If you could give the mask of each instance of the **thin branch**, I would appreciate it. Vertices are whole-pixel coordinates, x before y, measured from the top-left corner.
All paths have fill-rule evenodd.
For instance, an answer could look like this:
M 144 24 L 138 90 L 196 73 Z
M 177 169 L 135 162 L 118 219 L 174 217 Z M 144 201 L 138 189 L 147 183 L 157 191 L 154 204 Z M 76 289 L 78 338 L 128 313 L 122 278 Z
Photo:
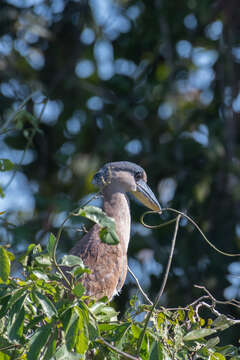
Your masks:
M 171 248 L 166 269 L 163 281 L 159 292 L 150 311 L 147 316 L 145 322 L 144 327 L 139 337 L 138 341 L 137 352 L 138 356 L 139 356 L 144 337 L 145 333 L 146 333 L 147 327 L 154 310 L 159 302 L 165 288 L 169 273 L 170 268 L 171 266 L 176 240 L 177 235 L 179 226 L 179 223 L 182 215 L 178 215 L 176 219 L 176 222 L 173 236 L 171 246 Z
M 128 270 L 129 272 L 136 282 L 139 289 L 141 293 L 144 297 L 149 303 L 151 305 L 153 305 L 153 302 L 149 299 L 147 295 L 142 288 L 139 282 L 139 281 L 135 275 L 129 267 L 128 265 Z
M 126 359 L 135 360 L 141 360 L 140 356 L 136 357 L 120 350 L 115 347 L 105 340 L 104 338 L 100 337 L 98 341 L 103 343 L 108 347 L 120 355 L 126 358 Z
M 170 211 L 179 214 L 189 220 L 196 228 L 200 233 L 205 240 L 209 245 L 210 246 L 219 253 L 226 256 L 233 257 L 240 256 L 240 254 L 235 254 L 227 253 L 219 249 L 213 244 L 210 242 L 201 229 L 195 221 L 190 217 L 184 213 L 175 209 L 171 208 L 165 208 L 161 210 L 164 211 Z

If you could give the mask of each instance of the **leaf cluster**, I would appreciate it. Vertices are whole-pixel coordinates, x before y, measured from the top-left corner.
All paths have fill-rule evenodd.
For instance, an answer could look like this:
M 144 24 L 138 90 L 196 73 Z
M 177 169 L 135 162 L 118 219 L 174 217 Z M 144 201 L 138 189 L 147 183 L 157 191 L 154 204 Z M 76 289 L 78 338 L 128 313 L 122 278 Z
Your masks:
M 81 276 L 90 270 L 86 268 L 80 258 L 72 255 L 65 255 L 58 264 L 55 260 L 55 250 L 58 238 L 50 234 L 46 252 L 42 251 L 40 245 L 30 244 L 26 252 L 17 260 L 22 266 L 22 273 L 13 279 L 10 275 L 10 267 L 14 258 L 13 254 L 4 248 L 0 246 L 0 360 L 16 359 L 39 360 L 82 359 L 100 359 L 113 360 L 125 358 L 146 360 L 189 359 L 222 360 L 226 359 L 239 360 L 237 348 L 231 345 L 225 346 L 219 346 L 222 331 L 236 323 L 222 314 L 212 319 L 199 318 L 197 306 L 188 306 L 183 309 L 154 309 L 150 324 L 145 328 L 145 321 L 152 306 L 140 304 L 136 298 L 131 299 L 129 308 L 121 320 L 117 318 L 118 314 L 106 298 L 96 302 L 88 298 L 85 294 L 85 290 L 81 282 Z M 114 223 L 102 212 L 91 206 L 87 206 L 78 211 L 77 215 L 86 216 L 112 232 L 114 231 Z M 70 288 L 65 284 L 61 265 L 69 268 L 68 273 L 71 277 Z M 112 242 L 112 237 L 108 237 L 110 246 Z M 138 341 L 143 335 L 143 341 Z

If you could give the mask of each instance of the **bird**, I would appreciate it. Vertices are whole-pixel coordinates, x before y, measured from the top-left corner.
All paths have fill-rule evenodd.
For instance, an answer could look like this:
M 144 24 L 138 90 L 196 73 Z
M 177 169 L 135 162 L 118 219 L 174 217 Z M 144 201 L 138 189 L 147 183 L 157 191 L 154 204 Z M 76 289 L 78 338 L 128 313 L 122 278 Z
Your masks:
M 111 217 L 115 220 L 116 230 L 119 240 L 118 245 L 110 245 L 101 241 L 99 234 L 100 226 L 96 224 L 80 239 L 70 251 L 71 255 L 79 256 L 85 265 L 90 269 L 90 273 L 86 273 L 82 276 L 81 281 L 85 289 L 85 295 L 95 300 L 98 300 L 106 296 L 110 301 L 116 295 L 120 293 L 125 281 L 127 273 L 127 253 L 130 236 L 131 217 L 130 212 L 129 201 L 127 193 L 131 193 L 148 208 L 157 212 L 161 212 L 161 207 L 155 195 L 147 184 L 147 175 L 143 168 L 134 163 L 126 161 L 120 161 L 107 163 L 93 176 L 92 184 L 100 189 L 103 199 L 103 209 L 107 216 Z

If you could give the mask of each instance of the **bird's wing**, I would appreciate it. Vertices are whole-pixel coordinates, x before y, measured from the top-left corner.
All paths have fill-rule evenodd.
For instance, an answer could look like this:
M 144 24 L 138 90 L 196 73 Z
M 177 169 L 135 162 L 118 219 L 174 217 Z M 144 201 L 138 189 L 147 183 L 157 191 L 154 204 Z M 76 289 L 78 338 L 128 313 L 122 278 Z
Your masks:
M 126 266 L 125 262 L 125 258 L 120 244 L 116 245 L 109 245 L 101 242 L 99 235 L 100 226 L 96 224 L 72 249 L 69 253 L 81 257 L 85 265 L 89 267 L 92 273 L 83 275 L 82 281 L 88 295 L 96 299 L 99 299 L 106 295 L 110 300 L 117 291 L 117 285 L 119 285 L 119 280 L 125 273 L 124 267 Z

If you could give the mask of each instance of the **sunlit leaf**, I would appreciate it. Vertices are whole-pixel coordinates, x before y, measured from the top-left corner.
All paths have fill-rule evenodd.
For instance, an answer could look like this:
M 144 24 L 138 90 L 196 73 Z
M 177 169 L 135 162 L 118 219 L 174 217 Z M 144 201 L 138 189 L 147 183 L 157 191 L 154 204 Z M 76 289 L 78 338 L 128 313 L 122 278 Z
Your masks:
M 188 334 L 183 337 L 183 340 L 186 341 L 190 341 L 200 339 L 210 335 L 216 333 L 216 330 L 214 329 L 206 329 L 202 328 L 204 329 L 199 329 L 190 331 Z
M 74 287 L 72 292 L 74 292 L 72 293 L 78 297 L 82 297 L 83 293 L 84 295 L 85 289 L 84 287 L 79 281 L 75 287 Z
M 58 313 L 54 305 L 49 298 L 45 295 L 37 291 L 35 291 L 34 294 L 37 298 L 43 310 L 48 318 L 50 318 Z
M 35 334 L 31 337 L 30 342 L 30 346 L 29 351 L 27 355 L 27 360 L 37 360 L 39 359 L 39 355 L 41 351 L 47 342 L 51 333 L 52 328 L 52 324 L 47 324 L 43 326 L 40 326 L 42 327 L 38 330 L 37 330 Z
M 0 159 L 0 171 L 8 171 L 13 169 L 14 168 L 14 164 L 8 159 Z
M 73 255 L 64 255 L 62 259 L 61 260 L 61 265 L 72 267 L 70 266 L 78 266 L 76 265 L 83 267 L 84 269 L 84 264 L 81 258 L 77 256 Z
M 4 247 L 0 246 L 0 278 L 5 282 L 7 281 L 10 274 L 10 267 L 11 263 L 9 258 L 7 250 Z
M 107 216 L 100 208 L 93 206 L 85 206 L 84 208 L 80 208 L 80 209 L 77 214 L 81 216 L 85 217 L 93 221 L 101 226 L 100 236 L 102 241 L 112 245 L 120 243 L 117 235 L 116 232 L 115 222 L 113 218 Z

